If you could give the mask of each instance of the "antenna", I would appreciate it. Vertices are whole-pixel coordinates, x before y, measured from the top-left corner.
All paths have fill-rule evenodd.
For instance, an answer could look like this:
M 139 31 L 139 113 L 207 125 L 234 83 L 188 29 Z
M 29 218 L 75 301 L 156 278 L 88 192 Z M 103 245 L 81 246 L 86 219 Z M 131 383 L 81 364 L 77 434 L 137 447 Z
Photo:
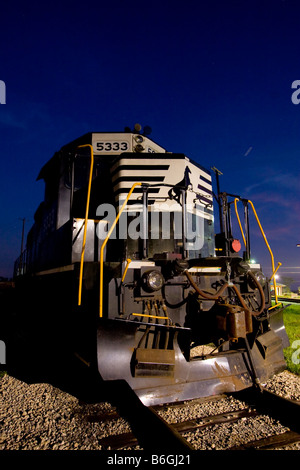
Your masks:
M 215 167 L 211 167 L 211 168 L 214 172 L 216 176 L 217 187 L 218 195 L 218 199 L 219 197 L 220 192 L 219 177 L 221 175 L 223 175 L 223 173 Z
M 220 227 L 220 231 L 222 232 L 224 231 L 224 227 L 222 213 L 222 206 L 220 194 L 220 187 L 219 176 L 222 175 L 223 175 L 223 173 L 215 167 L 211 167 L 211 168 L 214 172 L 216 176 L 217 192 L 217 196 L 215 196 L 219 206 L 219 213 Z

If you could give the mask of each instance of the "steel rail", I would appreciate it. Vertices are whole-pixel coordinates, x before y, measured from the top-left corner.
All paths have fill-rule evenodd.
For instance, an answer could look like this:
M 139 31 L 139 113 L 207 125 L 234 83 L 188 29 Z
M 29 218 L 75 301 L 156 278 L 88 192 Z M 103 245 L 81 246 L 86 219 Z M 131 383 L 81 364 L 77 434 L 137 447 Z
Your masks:
M 260 412 L 267 414 L 275 419 L 279 420 L 283 424 L 295 432 L 300 433 L 300 401 L 292 400 L 278 395 L 262 387 L 259 391 L 253 387 L 250 389 L 245 389 L 239 392 L 233 393 L 232 395 L 248 403 L 250 407 L 253 406 Z
M 290 428 L 282 434 L 269 436 L 230 447 L 225 450 L 256 450 L 273 449 L 286 446 L 293 443 L 300 442 L 299 423 L 299 417 L 300 403 L 283 398 L 265 389 L 258 393 L 255 388 L 233 394 L 227 394 L 215 397 L 210 397 L 183 402 L 158 405 L 146 408 L 149 414 L 144 415 L 144 410 L 140 417 L 144 425 L 139 429 L 135 426 L 131 426 L 134 431 L 102 438 L 98 443 L 105 449 L 118 450 L 139 446 L 148 451 L 155 449 L 164 450 L 196 450 L 190 444 L 186 447 L 187 442 L 182 435 L 188 432 L 194 432 L 200 429 L 208 429 L 213 426 L 237 422 L 242 419 L 255 417 L 261 414 L 279 419 L 280 423 Z M 162 410 L 187 407 L 195 403 L 221 399 L 225 396 L 233 396 L 243 401 L 246 407 L 244 408 L 218 414 L 189 419 L 179 422 L 166 422 L 162 417 L 158 417 L 158 412 Z M 127 410 L 126 417 L 121 411 L 120 416 L 124 417 L 132 424 L 132 418 Z M 115 419 L 118 415 L 111 413 L 111 419 Z M 148 435 L 141 439 L 141 432 Z M 136 410 L 137 415 L 141 410 Z M 100 422 L 99 417 L 95 419 Z M 156 427 L 159 422 L 159 428 Z
M 278 297 L 278 300 L 281 302 L 296 303 L 300 303 L 300 298 L 292 298 Z
M 131 427 L 132 431 L 141 447 L 147 451 L 170 451 L 184 453 L 188 453 L 194 449 L 188 442 L 176 429 L 168 424 L 164 419 L 160 417 L 154 407 L 148 407 L 144 405 L 128 384 L 122 380 L 104 382 L 107 394 L 107 399 L 116 409 L 120 416 L 127 420 Z
M 234 422 L 246 417 L 256 416 L 258 414 L 255 410 L 243 409 L 244 410 L 239 410 L 227 412 L 211 416 L 201 417 L 178 422 L 166 423 L 166 426 L 170 428 L 174 433 L 174 430 L 181 434 L 187 432 L 196 431 L 197 429 L 201 429 L 220 424 Z M 107 437 L 100 440 L 99 444 L 104 447 L 108 447 L 113 450 L 118 450 L 139 445 L 139 442 L 136 436 L 131 432 L 121 434 Z M 154 411 L 158 408 L 156 407 L 149 407 Z M 181 407 L 185 407 L 184 403 Z

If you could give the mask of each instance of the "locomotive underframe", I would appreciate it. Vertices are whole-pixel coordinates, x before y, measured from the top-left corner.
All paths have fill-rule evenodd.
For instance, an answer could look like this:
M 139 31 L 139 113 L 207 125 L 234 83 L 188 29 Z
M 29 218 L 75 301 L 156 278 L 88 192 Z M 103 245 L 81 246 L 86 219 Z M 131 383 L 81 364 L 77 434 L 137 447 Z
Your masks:
M 232 350 L 208 355 L 187 361 L 182 352 L 175 335 L 173 346 L 174 354 L 174 362 L 165 364 L 165 356 L 155 358 L 156 363 L 147 364 L 147 376 L 133 376 L 132 367 L 133 354 L 140 337 L 140 327 L 135 322 L 112 320 L 102 322 L 98 330 L 97 342 L 98 346 L 98 368 L 103 380 L 116 380 L 121 378 L 126 380 L 145 405 L 152 405 L 167 402 L 178 401 L 237 391 L 253 386 L 257 378 L 262 383 L 276 373 L 284 370 L 285 364 L 282 353 L 282 342 L 275 332 L 271 331 L 261 336 L 253 346 L 251 350 L 251 362 L 245 349 Z M 255 365 L 256 377 L 253 376 L 253 364 Z M 149 374 L 151 370 L 149 366 L 152 366 L 152 375 Z M 171 375 L 169 366 L 173 367 Z M 122 349 L 122 354 L 118 353 Z M 162 369 L 163 364 L 166 368 Z

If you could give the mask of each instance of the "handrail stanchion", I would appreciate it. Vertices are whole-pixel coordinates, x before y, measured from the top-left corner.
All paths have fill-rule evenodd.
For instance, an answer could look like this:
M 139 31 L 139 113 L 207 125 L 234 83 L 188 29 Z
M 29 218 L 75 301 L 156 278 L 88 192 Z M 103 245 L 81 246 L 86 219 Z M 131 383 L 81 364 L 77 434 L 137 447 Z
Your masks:
M 113 231 L 131 195 L 136 186 L 140 186 L 143 184 L 141 183 L 134 183 L 129 192 L 114 221 L 106 237 L 101 246 L 100 253 L 100 288 L 99 309 L 99 313 L 100 319 L 103 315 L 103 255 L 105 246 Z
M 240 199 L 236 198 L 234 200 L 234 204 L 236 216 L 237 218 L 241 233 L 245 246 L 245 248 L 247 248 L 246 245 L 246 241 L 243 230 L 242 226 L 238 212 L 237 207 L 237 201 Z
M 272 270 L 273 274 L 275 271 L 274 257 L 270 247 L 259 220 L 258 216 L 254 207 L 253 203 L 249 200 L 248 202 L 250 203 L 252 208 L 258 224 L 264 239 L 267 247 L 271 256 Z M 274 275 L 273 283 L 274 287 L 274 292 L 276 305 L 278 302 L 278 297 L 277 295 L 276 280 Z
M 266 236 L 264 232 L 252 201 L 249 200 L 246 202 L 250 203 L 257 222 L 265 242 L 271 256 L 272 270 L 272 274 L 270 280 L 273 278 L 274 292 L 276 305 L 275 306 L 278 304 L 278 298 L 276 284 L 275 274 L 281 265 L 281 263 L 278 263 L 278 265 L 276 269 L 275 268 L 274 261 L 274 257 L 271 249 L 267 240 Z M 236 198 L 235 197 L 234 202 L 235 210 L 238 222 L 246 249 L 247 249 L 246 241 L 242 227 L 237 208 L 237 201 L 240 199 Z

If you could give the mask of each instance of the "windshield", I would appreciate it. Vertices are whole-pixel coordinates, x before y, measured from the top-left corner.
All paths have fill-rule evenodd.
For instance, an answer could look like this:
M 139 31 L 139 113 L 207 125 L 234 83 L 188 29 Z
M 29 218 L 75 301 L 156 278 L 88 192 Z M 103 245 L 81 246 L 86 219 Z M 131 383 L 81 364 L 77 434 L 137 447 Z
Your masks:
M 175 211 L 170 205 L 166 208 L 156 208 L 152 206 L 149 210 L 144 206 L 144 210 L 127 212 L 126 215 L 121 215 L 123 226 L 127 226 L 126 256 L 132 259 L 141 259 L 144 257 L 161 259 L 165 259 L 169 257 L 194 258 L 210 256 L 214 256 L 214 244 L 212 232 L 212 220 L 202 211 L 197 206 L 182 211 L 178 211 L 178 204 Z M 147 211 L 147 219 L 145 218 L 144 211 Z M 125 234 L 123 230 L 123 238 L 125 238 Z

